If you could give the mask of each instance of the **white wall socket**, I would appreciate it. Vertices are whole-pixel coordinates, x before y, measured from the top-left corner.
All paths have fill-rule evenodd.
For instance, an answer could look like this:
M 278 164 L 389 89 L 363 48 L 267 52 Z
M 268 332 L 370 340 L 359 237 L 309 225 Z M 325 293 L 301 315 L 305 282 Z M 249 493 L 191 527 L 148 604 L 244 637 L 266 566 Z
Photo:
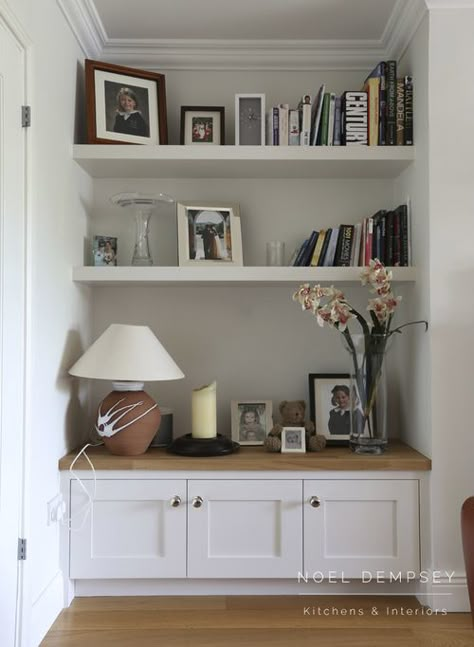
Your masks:
M 59 493 L 52 499 L 47 503 L 47 524 L 51 525 L 60 521 L 64 517 L 66 510 L 66 505 L 64 500 L 62 494 Z

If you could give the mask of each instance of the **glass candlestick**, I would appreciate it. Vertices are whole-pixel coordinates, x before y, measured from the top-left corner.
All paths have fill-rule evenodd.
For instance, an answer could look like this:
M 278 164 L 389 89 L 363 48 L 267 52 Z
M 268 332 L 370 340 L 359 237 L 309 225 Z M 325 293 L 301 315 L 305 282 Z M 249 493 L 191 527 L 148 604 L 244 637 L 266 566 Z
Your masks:
M 159 206 L 166 204 L 174 203 L 174 199 L 166 194 L 162 193 L 152 195 L 135 193 L 120 193 L 111 197 L 112 203 L 123 207 L 130 207 L 135 216 L 136 230 L 136 236 L 133 255 L 131 264 L 137 266 L 150 266 L 154 264 L 150 251 L 149 242 L 149 236 L 150 216 L 157 210 Z

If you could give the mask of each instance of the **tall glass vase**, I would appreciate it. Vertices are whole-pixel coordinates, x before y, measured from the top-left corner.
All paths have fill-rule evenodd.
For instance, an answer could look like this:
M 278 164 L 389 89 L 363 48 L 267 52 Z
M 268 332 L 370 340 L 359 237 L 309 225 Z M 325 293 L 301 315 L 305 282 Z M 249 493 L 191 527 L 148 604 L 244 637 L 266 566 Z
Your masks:
M 385 450 L 388 441 L 387 420 L 387 399 L 386 358 L 389 342 L 389 336 L 385 335 L 369 334 L 365 336 L 361 334 L 355 334 L 351 335 L 347 333 L 344 338 L 346 348 L 350 354 L 351 398 L 351 419 L 350 446 L 353 452 L 364 454 L 382 454 Z

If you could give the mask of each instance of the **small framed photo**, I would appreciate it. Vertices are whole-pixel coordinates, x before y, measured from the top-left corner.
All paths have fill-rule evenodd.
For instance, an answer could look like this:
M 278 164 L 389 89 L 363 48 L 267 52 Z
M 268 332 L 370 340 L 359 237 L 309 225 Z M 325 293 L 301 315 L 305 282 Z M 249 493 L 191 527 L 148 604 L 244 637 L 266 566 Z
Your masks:
M 231 403 L 231 419 L 232 439 L 242 445 L 263 445 L 265 438 L 269 433 L 273 425 L 272 414 L 272 401 L 260 400 L 255 400 L 237 401 L 233 400 Z
M 304 427 L 283 427 L 281 437 L 281 453 L 306 453 L 306 448 L 305 441 L 306 443 L 305 429 Z
M 117 237 L 95 235 L 93 242 L 93 262 L 94 266 L 117 266 Z
M 225 137 L 225 107 L 203 107 L 181 106 L 181 130 L 180 143 L 183 145 L 224 145 Z
M 235 94 L 235 145 L 252 145 L 256 146 L 265 145 L 265 94 Z
M 90 144 L 103 143 L 156 144 L 167 144 L 167 124 L 165 78 L 162 74 L 90 60 L 85 60 L 87 116 L 87 137 Z
M 349 445 L 351 421 L 351 384 L 349 374 L 309 374 L 309 387 L 311 420 L 315 423 L 317 433 L 326 437 L 328 445 Z
M 242 246 L 239 205 L 235 203 L 208 203 L 202 204 L 190 202 L 182 202 L 177 204 L 178 234 L 178 257 L 180 266 L 213 265 L 223 264 L 243 266 Z

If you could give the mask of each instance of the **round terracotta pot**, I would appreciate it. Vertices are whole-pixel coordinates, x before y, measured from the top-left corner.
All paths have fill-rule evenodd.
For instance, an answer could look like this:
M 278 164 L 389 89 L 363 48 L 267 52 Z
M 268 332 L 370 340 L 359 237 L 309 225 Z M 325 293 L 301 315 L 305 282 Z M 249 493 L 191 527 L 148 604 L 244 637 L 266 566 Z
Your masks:
M 112 391 L 99 405 L 96 424 L 99 432 L 107 428 L 107 427 L 120 430 L 112 436 L 102 436 L 105 445 L 112 454 L 130 456 L 142 454 L 147 450 L 153 438 L 158 431 L 161 419 L 161 413 L 155 401 L 145 391 Z M 123 407 L 128 407 L 132 405 L 129 411 L 125 411 Z

